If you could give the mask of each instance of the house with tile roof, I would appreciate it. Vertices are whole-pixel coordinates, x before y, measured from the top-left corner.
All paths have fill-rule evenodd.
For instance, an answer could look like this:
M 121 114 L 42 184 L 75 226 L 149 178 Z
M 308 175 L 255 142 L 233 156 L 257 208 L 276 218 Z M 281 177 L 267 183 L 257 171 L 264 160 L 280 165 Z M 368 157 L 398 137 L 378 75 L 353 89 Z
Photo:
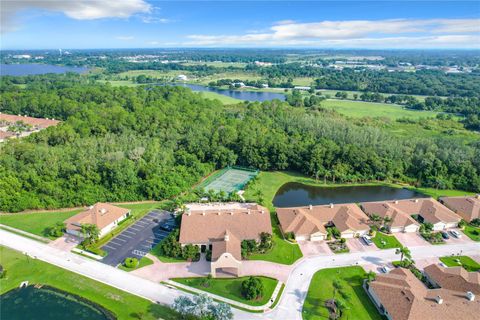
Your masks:
M 475 196 L 447 197 L 443 197 L 439 198 L 440 202 L 460 216 L 464 221 L 470 222 L 475 219 L 480 219 L 480 194 Z
M 386 274 L 379 274 L 374 281 L 366 285 L 367 291 L 370 297 L 381 313 L 391 320 L 426 320 L 449 319 L 476 319 L 480 313 L 480 302 L 475 293 L 471 291 L 471 286 L 476 287 L 478 284 L 478 278 L 468 278 L 468 282 L 453 286 L 448 286 L 442 287 L 438 286 L 433 289 L 426 287 L 410 270 L 402 268 L 397 268 Z M 447 278 L 450 273 L 449 268 L 444 268 L 436 266 L 441 270 L 438 274 L 436 280 L 445 285 L 443 279 Z M 427 276 L 427 278 L 434 267 L 430 266 L 424 269 Z
M 117 227 L 119 223 L 130 215 L 130 210 L 112 205 L 107 203 L 97 203 L 87 209 L 69 218 L 65 221 L 66 225 L 66 232 L 76 236 L 83 237 L 81 230 L 83 224 L 91 224 L 96 225 L 100 232 L 100 238 Z
M 381 201 L 382 202 L 366 202 L 360 204 L 361 209 L 369 216 L 377 215 L 383 219 L 387 217 L 391 219 L 391 222 L 388 224 L 390 232 L 394 233 L 397 232 L 416 232 L 419 230 L 420 224 L 409 214 L 390 205 L 389 203 Z
M 433 198 L 417 198 L 411 199 L 378 202 L 374 205 L 367 205 L 367 203 L 362 203 L 362 208 L 369 214 L 373 213 L 378 214 L 390 212 L 391 216 L 396 211 L 395 215 L 400 223 L 408 216 L 418 216 L 418 220 L 423 223 L 424 222 L 432 223 L 434 232 L 457 226 L 461 219 L 459 216 Z M 380 212 L 369 211 L 373 208 Z
M 368 223 L 369 219 L 367 215 L 361 211 L 359 207 L 355 204 L 332 204 L 325 205 L 302 207 L 280 208 L 276 209 L 281 228 L 284 233 L 294 233 L 296 240 L 302 240 L 319 241 L 327 238 L 327 227 L 335 227 L 340 231 L 342 238 L 351 238 L 367 234 L 370 228 Z
M 207 247 L 211 252 L 211 271 L 212 277 L 223 276 L 239 276 L 241 273 L 242 258 L 241 253 L 241 242 L 244 240 L 254 240 L 259 242 L 262 233 L 272 234 L 270 214 L 266 208 L 254 203 L 223 203 L 221 204 L 192 204 L 186 205 L 186 211 L 182 216 L 179 240 L 180 244 L 185 245 L 190 244 Z

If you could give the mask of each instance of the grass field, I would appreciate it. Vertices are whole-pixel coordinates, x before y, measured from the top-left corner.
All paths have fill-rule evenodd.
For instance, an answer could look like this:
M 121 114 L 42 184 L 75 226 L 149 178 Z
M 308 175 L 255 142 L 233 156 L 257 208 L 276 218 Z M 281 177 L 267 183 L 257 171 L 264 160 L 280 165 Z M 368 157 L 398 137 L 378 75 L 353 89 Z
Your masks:
M 351 117 L 384 117 L 392 119 L 405 118 L 420 118 L 434 117 L 439 113 L 431 111 L 417 111 L 405 109 L 402 106 L 390 104 L 357 101 L 329 99 L 321 102 L 322 107 L 331 108 L 344 115 Z
M 448 256 L 444 257 L 441 257 L 440 260 L 442 262 L 447 266 L 450 267 L 461 266 L 466 270 L 470 272 L 475 272 L 480 270 L 480 264 L 475 261 L 471 258 L 467 256 L 458 256 L 450 257 L 452 256 Z M 458 262 L 456 261 L 459 260 Z
M 265 277 L 254 277 L 260 279 L 264 286 L 264 296 L 258 300 L 246 300 L 241 293 L 241 283 L 248 278 L 247 277 L 235 278 L 212 278 L 209 282 L 209 286 L 205 287 L 203 284 L 206 278 L 199 277 L 197 278 L 176 278 L 171 280 L 179 283 L 217 295 L 253 306 L 261 306 L 265 304 L 269 301 L 278 282 L 276 279 Z
M 0 223 L 9 226 L 40 236 L 47 237 L 54 239 L 46 233 L 47 229 L 54 226 L 58 222 L 62 222 L 81 211 L 81 209 L 64 212 L 51 212 L 29 213 L 8 214 L 4 214 L 0 215 Z
M 104 84 L 108 82 L 113 87 L 127 86 L 128 87 L 135 87 L 141 85 L 133 82 L 129 80 L 97 80 L 97 82 Z
M 479 227 L 475 227 L 471 225 L 466 225 L 463 231 L 468 237 L 474 241 L 480 242 L 480 229 Z
M 383 233 L 377 231 L 375 237 L 372 238 L 372 241 L 378 248 L 383 249 L 399 248 L 402 247 L 401 243 L 392 235 L 387 235 Z
M 306 298 L 303 307 L 303 319 L 308 320 L 322 320 L 329 319 L 329 312 L 325 305 L 325 301 L 332 298 L 334 290 L 333 285 L 333 280 L 339 280 L 343 288 L 337 294 L 337 298 L 344 301 L 348 307 L 342 315 L 341 319 L 345 320 L 350 319 L 375 320 L 383 318 L 370 300 L 362 286 L 365 276 L 365 272 L 361 267 L 355 266 L 353 267 L 323 269 L 315 273 L 310 284 Z M 348 300 L 344 298 L 348 296 Z
M 165 306 L 155 304 L 147 300 L 109 286 L 39 260 L 28 259 L 19 252 L 4 247 L 0 247 L 0 263 L 7 272 L 7 278 L 0 280 L 0 295 L 14 288 L 17 288 L 21 282 L 26 280 L 33 284 L 45 284 L 80 296 L 96 303 L 113 312 L 118 319 L 146 319 L 151 320 L 161 318 L 167 320 L 171 320 L 178 319 L 179 315 L 172 310 Z
M 241 103 L 244 101 L 242 100 L 236 99 L 231 97 L 213 92 L 209 92 L 203 91 L 204 92 L 199 92 L 199 94 L 208 99 L 216 99 L 223 103 L 224 105 Z
M 153 264 L 153 261 L 150 259 L 146 257 L 142 257 L 139 262 L 136 268 L 129 268 L 125 266 L 122 263 L 118 268 L 120 269 L 128 272 Z

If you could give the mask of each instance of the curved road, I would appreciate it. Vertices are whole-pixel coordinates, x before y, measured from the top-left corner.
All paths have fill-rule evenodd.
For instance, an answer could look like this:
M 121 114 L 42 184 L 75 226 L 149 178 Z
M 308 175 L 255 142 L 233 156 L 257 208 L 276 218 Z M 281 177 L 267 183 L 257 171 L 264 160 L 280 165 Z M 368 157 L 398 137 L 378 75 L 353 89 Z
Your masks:
M 188 294 L 142 278 L 104 264 L 69 252 L 65 252 L 30 239 L 0 229 L 0 244 L 28 254 L 36 258 L 119 289 L 162 304 L 170 305 L 176 297 Z M 374 264 L 384 264 L 388 261 L 399 260 L 393 249 L 380 251 L 356 253 L 333 256 L 321 256 L 302 259 L 295 264 L 288 280 L 282 297 L 278 305 L 274 310 L 261 314 L 250 313 L 234 309 L 235 319 L 302 319 L 301 312 L 310 281 L 314 273 L 320 269 L 341 266 Z M 467 255 L 477 255 L 480 251 L 480 243 L 472 243 L 468 244 L 461 244 L 437 246 L 419 246 L 410 248 L 414 259 L 437 257 L 460 253 Z

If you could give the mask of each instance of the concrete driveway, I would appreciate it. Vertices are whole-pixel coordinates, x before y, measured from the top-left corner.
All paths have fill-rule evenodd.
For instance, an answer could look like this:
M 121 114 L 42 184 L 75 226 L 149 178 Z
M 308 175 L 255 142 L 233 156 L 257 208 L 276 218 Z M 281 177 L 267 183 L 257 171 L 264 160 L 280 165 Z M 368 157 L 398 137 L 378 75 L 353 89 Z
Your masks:
M 243 260 L 242 263 L 241 273 L 240 276 L 264 276 L 274 278 L 283 282 L 286 282 L 291 271 L 293 267 L 292 265 L 285 265 L 266 261 L 254 260 Z
M 453 228 L 455 229 L 448 229 L 447 232 L 449 233 L 450 239 L 447 239 L 446 242 L 448 244 L 467 244 L 474 243 L 474 241 L 472 240 L 459 229 L 457 228 Z M 450 230 L 455 230 L 459 232 L 461 235 L 461 237 L 460 238 L 456 238 L 451 235 L 449 231 L 452 231 Z
M 353 238 L 349 239 L 346 239 L 346 244 L 349 249 L 351 253 L 358 252 L 371 252 L 380 250 L 381 249 L 377 248 L 375 244 L 370 245 L 370 246 L 364 243 L 361 239 L 357 238 Z
M 409 233 L 397 232 L 399 233 L 394 233 L 394 235 L 402 245 L 407 247 L 426 246 L 431 245 L 429 242 L 424 239 L 423 238 L 420 234 L 412 232 L 413 233 Z
M 48 245 L 55 248 L 59 249 L 63 251 L 69 252 L 79 244 L 81 243 L 82 239 L 78 237 L 68 234 L 64 234 L 63 236 L 49 243 Z
M 321 255 L 333 255 L 333 253 L 330 249 L 325 241 L 298 241 L 298 245 L 299 245 L 301 250 L 304 257 L 309 257 Z

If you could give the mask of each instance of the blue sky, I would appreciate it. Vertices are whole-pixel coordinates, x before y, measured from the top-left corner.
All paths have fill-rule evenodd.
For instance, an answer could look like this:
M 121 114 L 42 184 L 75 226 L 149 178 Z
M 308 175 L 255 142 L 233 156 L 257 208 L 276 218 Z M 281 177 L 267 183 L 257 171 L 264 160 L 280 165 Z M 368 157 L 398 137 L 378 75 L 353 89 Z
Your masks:
M 480 1 L 431 1 L 427 2 L 411 1 L 304 1 L 194 1 L 102 0 L 78 0 L 72 1 L 50 0 L 24 0 L 20 1 L 2 0 L 2 49 L 98 48 L 147 48 L 170 47 L 297 47 L 342 48 L 473 48 L 480 49 Z

